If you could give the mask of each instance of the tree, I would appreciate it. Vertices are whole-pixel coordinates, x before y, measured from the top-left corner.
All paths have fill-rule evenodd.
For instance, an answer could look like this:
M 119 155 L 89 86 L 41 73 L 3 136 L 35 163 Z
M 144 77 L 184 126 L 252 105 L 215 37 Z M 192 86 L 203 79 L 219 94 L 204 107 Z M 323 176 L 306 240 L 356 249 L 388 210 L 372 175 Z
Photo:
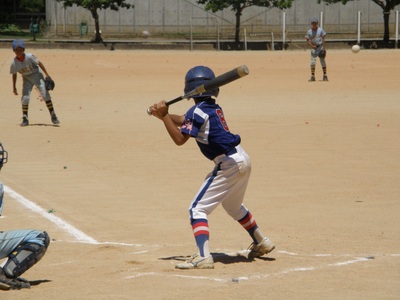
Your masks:
M 240 28 L 240 21 L 242 13 L 245 8 L 253 6 L 268 7 L 276 7 L 281 9 L 290 8 L 294 0 L 197 0 L 197 4 L 205 4 L 205 9 L 208 11 L 216 12 L 227 8 L 232 6 L 231 10 L 235 12 L 236 19 L 235 30 L 235 42 L 238 43 L 240 42 L 239 38 Z
M 394 7 L 400 4 L 400 0 L 369 0 L 375 3 L 382 8 L 383 12 L 384 24 L 384 33 L 383 40 L 385 44 L 389 44 L 389 23 L 390 11 L 394 9 Z M 318 2 L 319 3 L 324 2 L 328 4 L 339 3 L 346 4 L 350 1 L 355 1 L 353 0 L 317 0 Z
M 45 7 L 45 5 L 44 0 L 20 0 L 19 3 L 19 7 L 25 10 L 26 11 L 33 13 L 38 13 L 42 11 Z
M 99 20 L 98 10 L 105 9 L 110 9 L 116 11 L 120 8 L 124 8 L 128 9 L 130 8 L 134 8 L 134 5 L 126 3 L 125 0 L 56 0 L 63 3 L 64 8 L 73 6 L 74 5 L 82 7 L 90 11 L 95 21 L 95 38 L 94 43 L 98 43 L 102 42 L 100 31 Z

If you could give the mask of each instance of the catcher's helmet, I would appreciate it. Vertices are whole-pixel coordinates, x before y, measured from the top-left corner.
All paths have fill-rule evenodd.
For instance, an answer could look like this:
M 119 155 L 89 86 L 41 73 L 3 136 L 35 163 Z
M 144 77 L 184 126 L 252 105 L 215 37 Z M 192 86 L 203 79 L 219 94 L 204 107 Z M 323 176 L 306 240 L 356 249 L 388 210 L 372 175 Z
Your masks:
M 6 150 L 4 148 L 0 142 L 0 171 L 2 167 L 7 161 L 8 155 L 8 154 Z
M 185 85 L 184 92 L 185 94 L 191 91 L 205 83 L 205 82 L 215 78 L 215 74 L 214 73 L 210 68 L 203 66 L 197 66 L 195 67 L 194 67 L 188 71 L 185 77 Z M 219 93 L 219 88 L 213 90 L 204 92 L 204 93 L 193 96 L 191 97 L 196 99 L 201 98 L 213 96 L 217 97 Z

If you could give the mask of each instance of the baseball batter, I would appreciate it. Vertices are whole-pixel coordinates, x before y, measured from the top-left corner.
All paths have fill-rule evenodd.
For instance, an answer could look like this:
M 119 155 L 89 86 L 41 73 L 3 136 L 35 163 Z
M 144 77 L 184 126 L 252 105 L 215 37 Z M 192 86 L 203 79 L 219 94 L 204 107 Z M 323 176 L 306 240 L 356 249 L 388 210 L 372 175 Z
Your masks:
M 328 81 L 327 72 L 327 65 L 325 59 L 326 54 L 325 45 L 325 39 L 326 33 L 323 28 L 318 26 L 318 18 L 311 18 L 311 29 L 309 29 L 305 37 L 307 43 L 311 48 L 311 75 L 310 82 L 315 81 L 315 77 L 316 61 L 317 57 L 319 57 L 323 72 L 323 81 Z
M 241 146 L 241 139 L 239 135 L 231 133 L 222 109 L 216 102 L 213 97 L 217 97 L 219 93 L 219 88 L 193 97 L 195 105 L 189 109 L 184 116 L 169 114 L 165 100 L 155 104 L 150 108 L 153 115 L 163 122 L 172 140 L 178 145 L 184 145 L 191 137 L 195 139 L 203 155 L 214 163 L 214 168 L 207 176 L 191 203 L 189 208 L 190 220 L 198 252 L 187 261 L 176 265 L 177 269 L 209 269 L 214 268 L 214 262 L 209 249 L 209 232 L 208 217 L 220 203 L 225 210 L 234 220 L 239 222 L 252 238 L 253 242 L 249 248 L 249 258 L 259 257 L 272 251 L 275 247 L 271 241 L 262 233 L 250 211 L 243 205 L 243 201 L 251 170 L 250 158 Z M 196 66 L 188 71 L 185 77 L 185 94 L 215 77 L 214 73 L 210 68 L 203 66 Z
M 18 277 L 38 262 L 45 254 L 50 242 L 50 239 L 47 233 L 43 231 L 31 229 L 25 230 L 16 230 L 0 231 L 0 259 L 7 258 L 6 262 L 0 269 L 0 290 L 12 290 L 24 288 L 30 288 L 30 284 L 27 280 Z M 7 152 L 0 142 L 0 170 L 7 161 Z M 0 208 L 3 206 L 4 190 L 2 183 L 0 181 Z M 2 212 L 0 209 L 0 216 Z
M 46 76 L 50 77 L 44 65 L 31 53 L 25 53 L 25 48 L 23 40 L 14 40 L 12 43 L 13 50 L 16 56 L 11 63 L 10 72 L 12 74 L 13 90 L 14 95 L 18 95 L 16 85 L 17 77 L 17 73 L 21 73 L 23 80 L 22 95 L 21 99 L 22 107 L 22 114 L 23 114 L 21 126 L 29 126 L 28 111 L 31 92 L 34 86 L 37 88 L 42 98 L 45 102 L 50 114 L 52 123 L 56 125 L 60 123 L 54 110 L 52 101 L 49 93 L 45 86 L 44 78 L 42 71 L 44 72 Z

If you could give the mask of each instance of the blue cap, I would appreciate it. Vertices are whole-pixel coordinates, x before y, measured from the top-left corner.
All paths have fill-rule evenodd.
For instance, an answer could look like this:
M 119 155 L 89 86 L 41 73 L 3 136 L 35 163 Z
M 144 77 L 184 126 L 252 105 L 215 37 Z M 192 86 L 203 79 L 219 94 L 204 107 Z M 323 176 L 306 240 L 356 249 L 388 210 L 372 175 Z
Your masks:
M 311 24 L 314 23 L 318 23 L 318 18 L 314 17 L 312 18 L 311 19 Z
M 13 50 L 14 50 L 19 47 L 24 48 L 25 50 L 24 42 L 21 40 L 17 39 L 12 42 L 12 46 Z

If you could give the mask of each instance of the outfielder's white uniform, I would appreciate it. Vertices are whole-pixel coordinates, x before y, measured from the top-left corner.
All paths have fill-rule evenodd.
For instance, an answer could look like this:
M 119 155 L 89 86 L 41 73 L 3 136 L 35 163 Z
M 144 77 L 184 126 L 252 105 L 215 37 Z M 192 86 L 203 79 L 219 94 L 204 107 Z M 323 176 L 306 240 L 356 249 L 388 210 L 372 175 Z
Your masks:
M 323 29 L 322 27 L 318 27 L 316 31 L 311 28 L 312 29 L 309 29 L 305 37 L 308 41 L 310 41 L 313 45 L 317 46 L 317 48 L 311 50 L 311 67 L 315 67 L 316 63 L 316 59 L 319 55 L 319 52 L 322 51 L 323 47 L 323 38 L 325 37 L 326 33 Z M 322 68 L 326 67 L 326 63 L 325 58 L 321 57 L 320 56 L 320 60 Z
M 34 86 L 37 87 L 44 101 L 48 101 L 51 100 L 50 93 L 45 89 L 44 77 L 39 67 L 39 61 L 33 54 L 29 53 L 25 53 L 25 58 L 22 62 L 15 58 L 12 62 L 10 68 L 10 74 L 21 73 L 23 80 L 23 85 L 21 101 L 23 105 L 29 105 L 30 98 L 30 94 Z

